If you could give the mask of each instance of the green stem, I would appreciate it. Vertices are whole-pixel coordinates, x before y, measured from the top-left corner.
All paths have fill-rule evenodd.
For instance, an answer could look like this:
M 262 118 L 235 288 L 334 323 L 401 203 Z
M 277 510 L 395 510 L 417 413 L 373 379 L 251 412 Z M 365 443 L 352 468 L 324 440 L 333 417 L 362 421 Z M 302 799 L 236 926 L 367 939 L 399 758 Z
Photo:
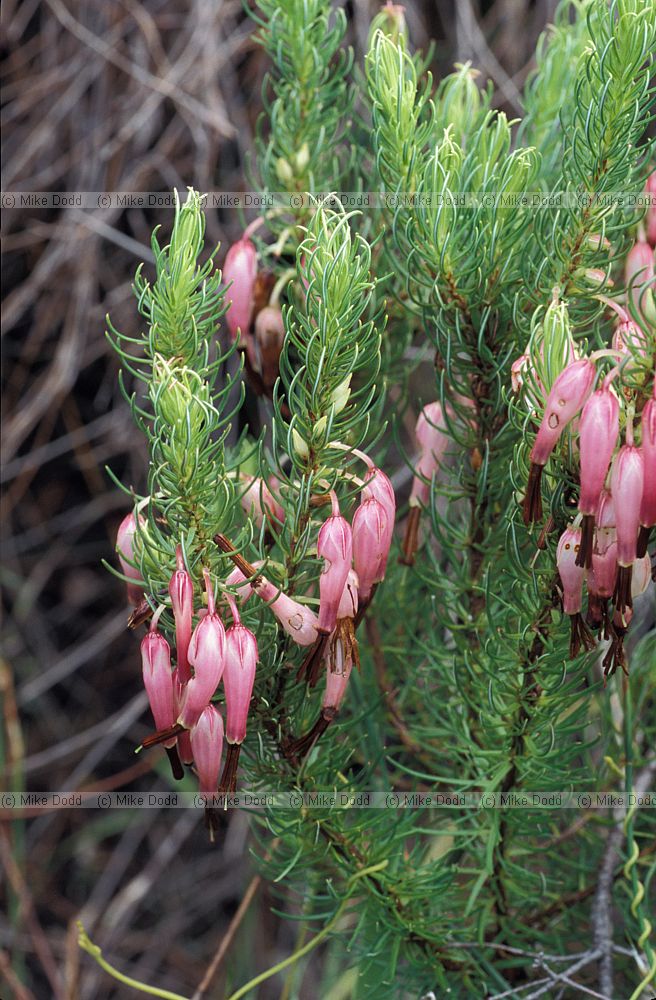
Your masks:
M 227 1000 L 239 1000 L 262 982 L 293 964 L 317 946 L 332 930 L 338 922 L 350 901 L 352 891 L 349 891 L 332 918 L 318 934 L 287 958 L 255 977 L 227 998 Z M 351 890 L 354 882 L 362 878 L 366 877 L 387 867 L 389 861 L 384 861 L 368 867 L 354 874 L 349 883 Z
M 125 975 L 111 965 L 103 958 L 100 947 L 93 944 L 86 932 L 81 921 L 77 921 L 78 931 L 78 945 L 85 951 L 110 975 L 118 981 L 141 992 L 167 1000 L 191 1000 L 189 998 L 177 993 L 151 986 Z

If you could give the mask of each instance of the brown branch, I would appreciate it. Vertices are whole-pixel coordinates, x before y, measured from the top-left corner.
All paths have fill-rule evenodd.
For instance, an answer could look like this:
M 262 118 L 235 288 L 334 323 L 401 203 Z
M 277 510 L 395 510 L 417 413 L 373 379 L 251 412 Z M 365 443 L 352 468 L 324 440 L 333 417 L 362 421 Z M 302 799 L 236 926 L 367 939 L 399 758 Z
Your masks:
M 227 953 L 249 907 L 262 882 L 262 878 L 256 874 L 251 880 L 225 934 L 222 938 L 216 952 L 209 965 L 202 980 L 193 995 L 192 1000 L 201 1000 L 209 989 Z

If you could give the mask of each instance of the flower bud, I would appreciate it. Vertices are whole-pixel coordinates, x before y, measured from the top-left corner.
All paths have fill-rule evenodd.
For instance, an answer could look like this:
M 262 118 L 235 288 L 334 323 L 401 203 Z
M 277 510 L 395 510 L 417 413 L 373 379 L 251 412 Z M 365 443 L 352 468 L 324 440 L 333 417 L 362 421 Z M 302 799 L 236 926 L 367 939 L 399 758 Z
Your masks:
M 377 500 L 373 498 L 363 502 L 356 510 L 352 524 L 353 548 L 353 561 L 359 581 L 359 597 L 365 603 L 370 597 L 373 585 L 381 581 L 384 577 L 389 550 L 390 535 L 387 529 L 387 517 L 383 505 Z
M 185 686 L 178 722 L 186 728 L 191 728 L 197 721 L 204 708 L 208 705 L 220 682 L 225 663 L 225 631 L 219 615 L 215 612 L 214 599 L 209 573 L 204 570 L 208 602 L 208 612 L 198 623 L 192 635 L 188 653 L 189 663 L 194 667 L 194 674 Z
M 340 514 L 336 495 L 332 493 L 332 514 L 324 523 L 319 532 L 317 543 L 317 556 L 324 559 L 324 567 L 320 579 L 320 596 L 319 631 L 328 634 L 334 629 L 337 617 L 337 610 L 351 566 L 353 553 L 353 543 L 351 526 Z
M 193 583 L 190 575 L 186 570 L 181 546 L 177 546 L 176 551 L 177 568 L 171 578 L 168 589 L 173 609 L 175 621 L 177 666 L 181 682 L 186 683 L 191 675 L 188 658 L 188 652 L 192 631 L 193 603 Z
M 213 795 L 217 792 L 223 746 L 224 730 L 222 716 L 215 706 L 210 704 L 204 708 L 190 733 L 190 740 L 194 763 L 199 779 L 199 790 L 202 795 Z
M 130 513 L 122 521 L 117 532 L 116 549 L 123 574 L 133 580 L 143 584 L 141 573 L 131 564 L 134 560 L 134 537 L 137 525 L 134 513 Z M 143 586 L 132 583 L 127 583 L 127 593 L 129 602 L 135 606 L 139 604 L 144 595 Z
M 560 300 L 559 289 L 555 288 L 541 324 L 533 331 L 529 344 L 529 353 L 531 358 L 534 380 L 544 399 L 563 370 L 576 359 L 575 344 L 572 334 L 567 303 Z
M 229 744 L 242 743 L 246 734 L 247 720 L 258 658 L 258 649 L 256 637 L 249 629 L 242 624 L 233 600 L 232 607 L 234 623 L 226 632 L 225 667 L 223 677 L 226 705 L 226 737 Z
M 257 251 L 251 240 L 242 238 L 230 247 L 226 256 L 222 276 L 223 283 L 230 286 L 226 292 L 226 298 L 230 303 L 226 315 L 226 320 L 233 340 L 237 339 L 240 331 L 244 338 L 249 331 L 252 317 L 254 288 L 257 271 Z
M 334 409 L 334 414 L 337 415 L 343 411 L 347 404 L 351 393 L 350 385 L 352 377 L 352 372 L 332 391 L 330 399 L 331 403 Z
M 209 386 L 194 369 L 170 360 L 157 353 L 153 360 L 153 378 L 150 388 L 150 396 L 159 416 L 176 431 L 179 438 L 182 427 L 185 440 L 189 431 L 192 436 L 199 432 L 207 421 L 208 410 L 211 405 Z
M 583 514 L 582 541 L 578 557 L 578 564 L 589 568 L 591 564 L 595 515 L 601 493 L 616 444 L 619 431 L 619 402 L 610 388 L 602 388 L 593 394 L 586 402 L 581 415 L 579 426 L 580 484 L 579 511 Z
M 257 359 L 257 367 L 261 374 L 264 385 L 268 390 L 272 389 L 279 374 L 279 361 L 284 341 L 285 331 L 282 312 L 279 306 L 268 305 L 257 314 L 255 321 L 255 351 Z
M 309 449 L 306 442 L 295 428 L 293 428 L 291 433 L 293 450 L 300 458 L 306 460 L 309 456 Z
M 169 729 L 175 722 L 174 685 L 171 664 L 170 648 L 168 642 L 156 629 L 156 618 L 154 618 L 149 631 L 141 642 L 142 670 L 144 684 L 157 730 Z M 168 745 L 172 746 L 175 742 L 174 738 Z
M 416 464 L 409 503 L 413 506 L 428 506 L 430 493 L 430 481 L 437 470 L 449 444 L 450 440 L 447 433 L 442 408 L 439 402 L 434 402 L 425 406 L 419 416 L 415 429 L 416 439 L 421 453 Z
M 252 477 L 240 499 L 241 506 L 244 511 L 253 521 L 258 531 L 261 529 L 265 515 L 270 526 L 275 530 L 284 519 L 284 510 L 274 497 L 265 481 L 260 477 Z M 248 480 L 248 476 L 243 478 Z

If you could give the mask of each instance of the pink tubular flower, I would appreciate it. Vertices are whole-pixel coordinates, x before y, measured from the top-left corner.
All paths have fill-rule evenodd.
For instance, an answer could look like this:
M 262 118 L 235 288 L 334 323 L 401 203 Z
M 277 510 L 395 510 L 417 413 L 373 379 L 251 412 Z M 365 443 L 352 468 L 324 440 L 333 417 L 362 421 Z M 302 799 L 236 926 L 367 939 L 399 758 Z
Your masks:
M 203 570 L 207 590 L 208 612 L 199 622 L 191 638 L 188 655 L 189 662 L 194 668 L 194 674 L 184 688 L 181 707 L 177 721 L 187 729 L 192 728 L 213 696 L 221 679 L 225 664 L 225 629 L 215 608 L 213 591 L 208 571 Z
M 267 603 L 284 630 L 298 646 L 309 646 L 314 644 L 317 638 L 319 630 L 319 621 L 315 613 L 310 609 L 281 592 L 279 588 L 262 576 L 253 588 L 261 599 Z
M 142 669 L 144 684 L 155 723 L 156 729 L 161 730 L 171 728 L 175 722 L 174 687 L 171 665 L 170 647 L 167 641 L 157 630 L 158 613 L 153 618 L 150 628 L 141 643 Z M 173 746 L 175 738 L 166 745 Z
M 638 325 L 634 322 L 626 308 L 615 301 L 601 294 L 598 298 L 616 313 L 618 321 L 613 334 L 612 347 L 624 355 L 636 354 L 646 358 L 647 350 L 645 335 Z M 630 361 L 625 363 L 624 370 L 630 370 L 634 365 Z
M 625 263 L 625 283 L 628 291 L 637 310 L 640 311 L 641 299 L 645 288 L 654 280 L 654 253 L 648 242 L 643 239 L 638 239 L 627 255 Z
M 383 506 L 386 516 L 386 528 L 384 544 L 388 553 L 391 545 L 393 534 L 396 512 L 396 499 L 392 484 L 388 476 L 380 469 L 370 463 L 365 479 L 361 497 L 363 502 L 374 498 Z M 381 569 L 384 575 L 387 559 Z
M 601 493 L 615 447 L 619 430 L 619 402 L 609 387 L 604 387 L 592 395 L 586 402 L 582 412 L 579 425 L 580 485 L 579 511 L 583 514 L 582 541 L 577 557 L 577 566 L 591 567 L 595 517 Z
M 652 248 L 656 248 L 656 170 L 650 174 L 646 184 L 646 192 L 650 197 L 650 203 L 647 210 L 646 219 L 647 240 Z
M 560 537 L 557 548 L 556 561 L 563 591 L 563 612 L 571 617 L 570 657 L 575 657 L 580 651 L 582 645 L 588 650 L 594 647 L 594 639 L 585 625 L 581 616 L 583 583 L 586 571 L 577 565 L 576 558 L 581 541 L 581 530 L 569 526 Z
M 640 510 L 640 531 L 637 552 L 638 557 L 642 557 L 646 553 L 651 528 L 656 525 L 656 396 L 647 402 L 642 412 L 641 425 L 642 432 L 641 449 L 643 459 L 644 475 L 643 492 Z
M 253 593 L 253 587 L 239 567 L 235 567 L 228 576 L 225 581 L 225 586 L 237 588 L 237 595 L 244 604 Z M 264 564 L 264 560 L 257 560 L 252 564 L 254 569 L 258 569 Z
M 229 597 L 234 623 L 226 632 L 225 669 L 222 677 L 226 702 L 226 737 L 229 744 L 241 744 L 246 736 L 247 720 L 258 658 L 258 649 L 256 637 L 249 629 L 242 624 L 235 602 Z
M 202 795 L 213 795 L 217 791 L 223 746 L 224 730 L 222 716 L 215 706 L 211 704 L 204 708 L 190 733 L 190 740 L 194 763 L 199 779 L 199 790 Z
M 326 718 L 332 718 L 340 708 L 354 663 L 359 664 L 358 644 L 355 635 L 353 621 L 358 611 L 358 591 L 361 587 L 355 570 L 350 570 L 338 610 L 338 623 L 324 654 L 324 662 L 326 666 L 326 685 L 322 702 L 322 712 Z
M 177 546 L 176 551 L 176 558 L 177 568 L 171 578 L 168 589 L 173 609 L 175 619 L 176 641 L 177 665 L 180 681 L 185 684 L 191 677 L 188 658 L 188 652 L 192 631 L 193 605 L 193 583 L 190 575 L 186 569 L 181 546 Z
M 524 520 L 527 524 L 542 517 L 541 490 L 541 480 L 542 470 L 565 428 L 582 407 L 592 390 L 596 372 L 594 363 L 586 358 L 577 360 L 567 366 L 556 379 L 547 398 L 544 413 L 537 436 L 530 454 L 531 465 L 527 490 L 524 502 Z
M 442 408 L 439 402 L 433 402 L 423 407 L 416 424 L 415 433 L 420 452 L 416 465 L 409 502 L 411 506 L 428 506 L 430 494 L 430 482 L 434 473 L 438 470 L 450 441 L 447 431 Z
M 338 607 L 351 565 L 353 552 L 353 544 L 351 526 L 340 514 L 336 495 L 332 491 L 332 514 L 324 523 L 319 532 L 317 543 L 317 556 L 324 559 L 324 567 L 320 579 L 320 606 L 318 628 L 320 633 L 329 634 L 335 626 Z
M 143 584 L 140 572 L 131 564 L 134 560 L 134 537 L 137 525 L 134 513 L 130 513 L 122 521 L 117 532 L 116 549 L 124 575 L 135 581 L 139 581 L 139 584 Z M 136 607 L 144 597 L 143 586 L 132 583 L 127 583 L 127 593 L 129 602 Z
M 640 513 L 644 481 L 644 462 L 641 450 L 633 445 L 632 427 L 627 423 L 627 443 L 621 448 L 614 461 L 611 473 L 611 490 L 614 500 L 617 537 L 617 555 L 619 568 L 615 596 L 616 609 L 621 615 L 626 607 L 631 607 L 631 585 L 632 565 L 637 555 L 637 545 L 640 523 Z
M 390 533 L 388 532 L 386 511 L 382 504 L 373 497 L 362 503 L 356 510 L 352 524 L 353 546 L 353 559 L 360 586 L 359 593 L 360 599 L 364 602 L 369 600 L 373 585 L 381 581 L 384 577 L 389 550 Z
M 330 646 L 331 656 L 326 672 L 326 685 L 322 701 L 322 709 L 335 714 L 341 706 L 352 670 L 354 662 L 353 655 L 350 648 L 344 644 L 341 638 L 337 638 L 335 644 Z
M 603 599 L 610 599 L 613 595 L 615 587 L 617 574 L 617 547 L 616 542 L 612 541 L 601 554 L 594 550 L 592 554 L 591 567 L 588 571 L 587 585 L 588 593 Z
M 269 525 L 275 530 L 284 519 L 284 510 L 274 497 L 265 481 L 260 477 L 253 477 L 248 480 L 248 485 L 240 500 L 242 508 L 246 514 L 252 518 L 256 528 L 260 530 L 266 516 Z
M 569 527 L 562 533 L 557 547 L 556 562 L 563 589 L 563 609 L 565 614 L 572 615 L 580 612 L 582 605 L 582 588 L 585 572 L 576 562 L 576 556 L 580 547 L 581 535 L 580 529 Z
M 236 340 L 241 332 L 243 340 L 249 332 L 254 305 L 254 290 L 257 271 L 257 252 L 255 246 L 250 239 L 242 238 L 230 247 L 226 256 L 222 274 L 223 284 L 230 285 L 225 295 L 230 304 L 225 317 L 233 340 Z

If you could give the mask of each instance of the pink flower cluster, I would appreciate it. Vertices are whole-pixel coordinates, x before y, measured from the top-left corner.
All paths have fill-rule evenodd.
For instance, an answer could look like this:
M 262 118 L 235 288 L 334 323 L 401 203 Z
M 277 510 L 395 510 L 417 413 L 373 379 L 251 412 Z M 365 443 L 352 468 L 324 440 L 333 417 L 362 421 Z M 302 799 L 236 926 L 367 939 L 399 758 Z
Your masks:
M 556 380 L 546 402 L 543 417 L 530 456 L 529 484 L 524 503 L 524 516 L 527 523 L 541 515 L 540 486 L 541 472 L 565 428 L 579 412 L 577 445 L 580 471 L 579 516 L 576 528 L 569 528 L 561 538 L 559 549 L 559 569 L 566 596 L 580 593 L 586 572 L 588 576 L 588 591 L 594 601 L 613 599 L 617 614 L 623 622 L 632 605 L 632 574 L 636 561 L 644 559 L 651 529 L 656 525 L 656 381 L 653 396 L 643 407 L 640 423 L 640 446 L 634 442 L 633 411 L 627 408 L 624 444 L 619 437 L 619 401 L 611 384 L 617 368 L 605 377 L 600 388 L 592 392 L 597 369 L 591 359 L 582 359 L 569 365 Z M 566 614 L 577 615 L 580 611 L 580 596 L 564 601 Z M 573 650 L 582 644 L 573 640 Z
M 221 535 L 214 539 L 238 564 L 223 584 L 233 623 L 226 629 L 217 609 L 210 574 L 203 570 L 208 607 L 194 610 L 194 584 L 185 564 L 181 546 L 176 551 L 177 567 L 170 579 L 168 590 L 175 623 L 175 666 L 169 642 L 157 627 L 164 605 L 157 609 L 141 645 L 143 678 L 157 732 L 143 741 L 143 747 L 164 744 L 176 777 L 183 777 L 182 763 L 194 764 L 203 796 L 217 791 L 225 735 L 229 750 L 221 780 L 221 790 L 234 791 L 240 747 L 245 737 L 258 657 L 257 637 L 242 623 L 232 588 L 243 602 L 253 593 L 265 602 L 293 643 L 309 649 L 308 657 L 326 667 L 326 689 L 321 710 L 331 718 L 339 709 L 353 665 L 359 663 L 354 621 L 370 601 L 376 584 L 384 578 L 392 537 L 396 505 L 393 489 L 388 477 L 360 452 L 368 467 L 351 525 L 341 514 L 335 492 L 330 492 L 331 513 L 319 529 L 316 554 L 324 561 L 319 583 L 319 614 L 283 592 L 258 571 L 261 564 L 247 564 Z M 138 524 L 131 513 L 118 528 L 117 549 L 128 584 L 128 598 L 141 609 L 144 584 L 134 566 L 133 540 Z M 281 523 L 285 514 L 264 482 L 253 479 L 245 494 L 250 515 Z M 224 692 L 226 723 L 213 700 L 221 683 Z M 146 621 L 151 605 L 135 621 Z
M 371 601 L 376 585 L 384 579 L 393 533 L 396 505 L 393 487 L 387 475 L 362 453 L 358 453 L 368 466 L 362 487 L 360 501 L 350 522 L 341 514 L 338 500 L 334 491 L 330 493 L 331 512 L 319 529 L 316 548 L 318 557 L 323 560 L 323 569 L 319 579 L 319 608 L 317 614 L 306 605 L 287 595 L 258 571 L 259 565 L 238 565 L 226 581 L 227 586 L 237 587 L 242 600 L 254 593 L 264 601 L 293 642 L 309 650 L 298 677 L 307 676 L 311 684 L 317 683 L 319 667 L 325 666 L 327 675 L 327 697 L 335 703 L 324 707 L 339 708 L 353 664 L 357 661 L 357 644 L 352 623 Z M 214 539 L 229 553 L 232 549 L 222 535 Z
M 174 615 L 176 640 L 176 666 L 172 668 L 170 645 L 157 628 L 163 604 L 153 616 L 149 630 L 141 644 L 143 679 L 157 730 L 156 736 L 144 742 L 145 746 L 156 742 L 163 743 L 169 752 L 176 746 L 182 762 L 195 765 L 202 795 L 213 794 L 218 786 L 224 736 L 224 723 L 220 711 L 212 701 L 221 682 L 224 690 L 226 713 L 225 737 L 231 746 L 239 746 L 245 738 L 248 714 L 258 658 L 256 636 L 242 624 L 236 603 L 228 596 L 233 621 L 227 631 L 216 608 L 213 589 L 208 571 L 204 570 L 208 607 L 199 611 L 194 629 L 193 582 L 185 567 L 182 551 L 177 549 L 177 568 L 170 579 L 169 592 Z M 178 758 L 170 752 L 176 776 L 182 776 Z

